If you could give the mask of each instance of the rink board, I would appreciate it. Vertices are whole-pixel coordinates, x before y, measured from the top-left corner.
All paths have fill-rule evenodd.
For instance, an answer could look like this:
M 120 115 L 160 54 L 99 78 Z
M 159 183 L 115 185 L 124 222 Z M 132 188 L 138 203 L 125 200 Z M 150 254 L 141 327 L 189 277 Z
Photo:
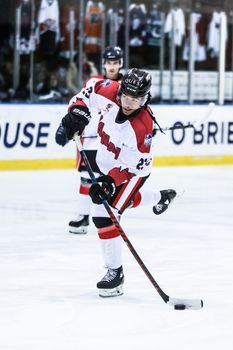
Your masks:
M 75 168 L 75 163 L 76 151 L 74 141 L 63 147 L 58 146 L 55 142 L 55 133 L 61 119 L 65 115 L 67 106 L 65 105 L 43 105 L 31 104 L 9 105 L 0 105 L 0 170 L 18 170 Z M 165 135 L 158 131 L 155 136 L 153 166 L 188 165 L 214 165 L 233 164 L 233 106 L 216 106 L 209 118 L 203 125 L 199 126 L 195 129 L 189 129 L 166 131 Z M 183 105 L 153 105 L 152 108 L 156 118 L 161 127 L 171 127 L 175 125 L 185 125 L 202 119 L 207 111 L 207 105 L 197 105 L 193 106 Z

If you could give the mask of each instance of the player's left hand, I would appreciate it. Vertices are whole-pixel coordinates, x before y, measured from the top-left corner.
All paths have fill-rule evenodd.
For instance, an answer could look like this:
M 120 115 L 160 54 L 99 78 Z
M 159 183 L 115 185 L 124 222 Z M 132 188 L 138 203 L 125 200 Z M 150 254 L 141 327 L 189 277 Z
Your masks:
M 58 145 L 65 146 L 69 141 L 67 135 L 66 136 L 66 131 L 63 125 L 61 124 L 60 124 L 56 132 L 55 137 L 56 142 Z
M 73 105 L 70 109 L 68 113 L 63 117 L 62 121 L 62 125 L 65 129 L 68 140 L 72 139 L 75 133 L 78 133 L 78 135 L 81 135 L 86 127 L 90 121 L 91 117 L 91 115 L 87 107 L 85 106 L 77 106 Z
M 114 193 L 116 188 L 115 183 L 112 177 L 108 175 L 102 175 L 104 176 L 100 176 L 97 180 L 97 183 L 93 184 L 92 185 L 90 188 L 89 194 L 94 204 L 102 204 L 104 200 L 108 200 Z

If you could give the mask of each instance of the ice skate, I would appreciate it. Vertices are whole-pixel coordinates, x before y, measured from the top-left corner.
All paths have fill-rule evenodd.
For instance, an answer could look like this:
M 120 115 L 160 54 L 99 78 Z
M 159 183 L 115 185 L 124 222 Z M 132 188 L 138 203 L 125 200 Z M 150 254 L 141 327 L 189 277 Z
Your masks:
M 161 214 L 168 209 L 168 207 L 172 201 L 173 201 L 177 194 L 175 190 L 171 189 L 167 189 L 169 190 L 164 190 L 160 191 L 161 194 L 161 198 L 159 202 L 154 206 L 153 207 L 153 211 L 156 215 L 160 215 Z
M 87 234 L 87 228 L 89 225 L 89 215 L 80 215 L 78 220 L 76 221 L 70 221 L 69 224 L 69 231 L 70 233 L 79 234 Z
M 119 296 L 123 294 L 123 290 L 122 286 L 124 282 L 124 277 L 123 270 L 122 266 L 116 269 L 111 269 L 109 268 L 105 276 L 103 277 L 101 281 L 97 283 L 97 287 L 99 290 L 99 296 L 104 297 L 110 297 Z

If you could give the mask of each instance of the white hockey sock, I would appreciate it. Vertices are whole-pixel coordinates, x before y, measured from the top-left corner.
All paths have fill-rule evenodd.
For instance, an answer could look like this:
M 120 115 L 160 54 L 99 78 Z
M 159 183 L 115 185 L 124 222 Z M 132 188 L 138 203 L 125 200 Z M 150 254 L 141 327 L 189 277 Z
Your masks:
M 89 195 L 79 194 L 78 198 L 79 206 L 79 214 L 82 215 L 90 215 L 90 214 L 92 203 L 91 197 Z
M 152 191 L 144 189 L 140 189 L 141 199 L 140 205 L 145 206 L 151 205 L 153 206 L 157 204 L 161 198 L 161 194 L 159 190 Z
M 105 266 L 108 268 L 110 268 L 114 269 L 119 268 L 122 264 L 122 238 L 119 236 L 109 239 L 101 239 L 101 246 L 103 254 Z

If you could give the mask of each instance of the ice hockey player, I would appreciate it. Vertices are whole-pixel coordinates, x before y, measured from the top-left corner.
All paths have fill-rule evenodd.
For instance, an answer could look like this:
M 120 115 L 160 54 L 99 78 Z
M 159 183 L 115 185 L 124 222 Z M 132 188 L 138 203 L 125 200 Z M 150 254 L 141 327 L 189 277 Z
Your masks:
M 117 296 L 123 294 L 123 287 L 124 277 L 122 265 L 121 249 L 122 241 L 119 232 L 111 220 L 102 203 L 106 199 L 117 215 L 122 215 L 125 209 L 135 207 L 139 205 L 151 205 L 155 214 L 159 214 L 165 211 L 176 195 L 175 191 L 171 189 L 160 191 L 145 191 L 142 187 L 151 172 L 152 150 L 152 139 L 154 124 L 154 118 L 148 104 L 150 98 L 151 78 L 150 74 L 138 69 L 132 68 L 123 77 L 121 83 L 103 80 L 97 82 L 92 86 L 83 90 L 71 100 L 66 116 L 61 120 L 66 132 L 67 137 L 70 141 L 76 132 L 81 135 L 91 119 L 90 110 L 97 105 L 101 113 L 97 131 L 98 133 L 96 162 L 101 175 L 97 179 L 97 183 L 91 185 L 89 194 L 94 204 L 92 219 L 97 229 L 101 243 L 104 261 L 107 273 L 97 284 L 100 296 L 105 297 Z
M 89 225 L 92 202 L 89 194 L 89 190 L 91 183 L 90 177 L 89 177 L 84 164 L 80 158 L 79 152 L 77 152 L 77 167 L 80 174 L 80 184 L 78 196 L 79 210 L 79 214 L 77 220 L 73 220 L 69 222 L 69 232 L 77 234 L 86 234 Z M 107 79 L 115 81 L 119 81 L 122 77 L 120 70 L 123 65 L 123 53 L 120 47 L 116 46 L 107 46 L 103 54 L 103 66 L 105 73 L 104 75 L 100 75 L 92 76 L 84 82 L 84 87 L 88 88 L 95 84 L 98 80 Z M 85 129 L 85 138 L 83 138 L 83 148 L 86 153 L 95 175 L 99 175 L 99 170 L 96 164 L 97 132 L 97 127 L 100 116 L 98 110 L 93 106 L 90 111 L 92 117 L 88 125 Z M 56 140 L 58 144 L 63 145 L 67 142 L 66 135 L 63 126 L 60 126 L 57 131 Z

